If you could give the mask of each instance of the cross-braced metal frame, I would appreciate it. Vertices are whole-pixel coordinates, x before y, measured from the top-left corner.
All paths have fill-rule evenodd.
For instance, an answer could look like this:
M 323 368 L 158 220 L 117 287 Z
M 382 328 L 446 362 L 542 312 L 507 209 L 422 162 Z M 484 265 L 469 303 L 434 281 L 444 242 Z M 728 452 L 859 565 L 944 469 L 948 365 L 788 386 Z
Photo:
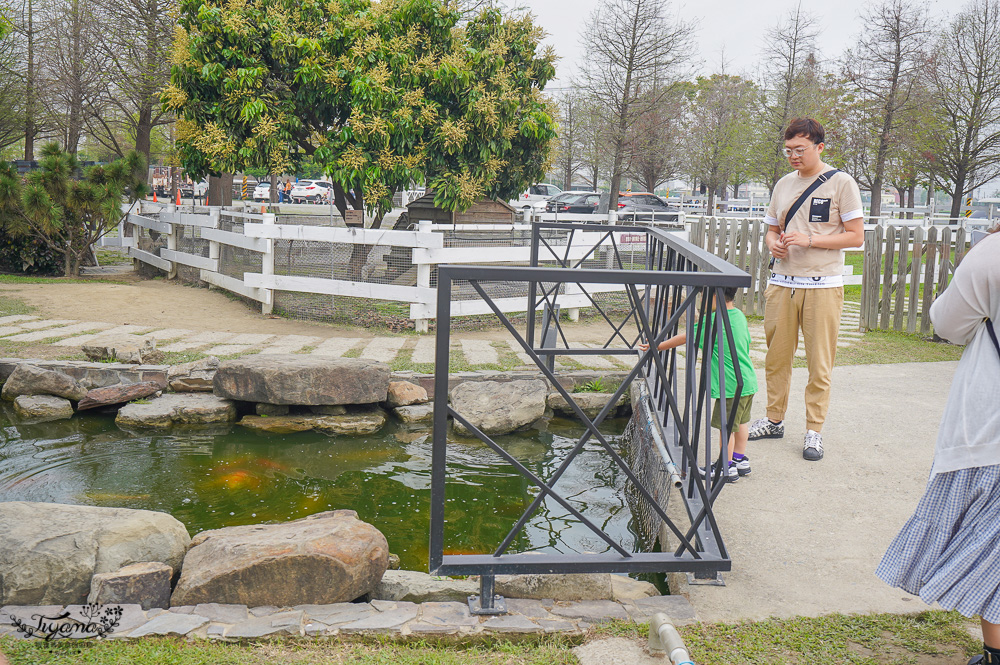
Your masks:
M 655 228 L 546 223 L 533 223 L 531 267 L 440 266 L 438 285 L 430 550 L 430 570 L 437 575 L 478 574 L 482 576 L 481 610 L 493 613 L 493 575 L 521 573 L 644 572 L 690 571 L 703 574 L 729 570 L 731 563 L 711 507 L 725 484 L 721 463 L 710 473 L 713 457 L 711 442 L 712 373 L 716 373 L 722 394 L 726 394 L 724 359 L 737 356 L 723 288 L 749 286 L 749 275 L 669 233 Z M 514 340 L 586 429 L 549 478 L 539 477 L 448 403 L 451 289 L 455 281 L 466 281 L 490 307 Z M 492 554 L 444 555 L 444 528 L 448 455 L 447 430 L 449 417 L 459 423 L 541 490 Z M 558 481 L 590 440 L 595 440 L 678 543 L 674 551 L 631 553 L 558 493 Z M 669 517 L 665 509 L 599 428 L 638 378 L 642 385 L 637 398 L 646 400 L 663 461 L 676 472 L 689 523 L 685 529 Z M 509 548 L 547 496 L 607 544 L 608 552 L 566 554 L 510 553 Z M 560 382 L 552 361 L 554 357 L 596 355 L 636 359 L 626 378 L 595 417 L 588 417 Z M 610 329 L 608 340 L 599 348 L 572 343 L 559 321 L 560 296 L 565 296 L 569 284 L 578 303 L 581 293 Z M 522 282 L 528 286 L 527 326 L 522 334 L 494 302 L 483 285 L 492 282 Z M 642 269 L 626 269 L 617 240 L 624 234 L 642 234 L 645 240 Z M 681 331 L 686 333 L 683 369 L 676 349 L 657 351 L 657 344 Z M 624 307 L 602 307 L 596 295 L 624 289 Z M 720 414 L 724 440 L 728 439 L 738 400 Z M 735 396 L 742 394 L 743 379 L 737 362 Z M 648 340 L 651 348 L 641 353 L 637 345 Z M 607 267 L 599 269 L 584 267 L 597 262 Z M 536 327 L 556 334 L 537 335 Z M 698 466 L 704 473 L 691 473 Z

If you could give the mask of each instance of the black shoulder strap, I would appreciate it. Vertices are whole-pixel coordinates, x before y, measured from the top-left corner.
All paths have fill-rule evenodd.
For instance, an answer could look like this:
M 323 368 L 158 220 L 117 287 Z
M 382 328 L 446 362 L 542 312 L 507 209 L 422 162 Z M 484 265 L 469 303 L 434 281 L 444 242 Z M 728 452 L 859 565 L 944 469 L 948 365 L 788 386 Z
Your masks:
M 988 317 L 985 321 L 987 330 L 990 337 L 999 354 L 1000 354 L 1000 340 L 999 342 L 991 320 Z
M 784 223 L 782 226 L 782 232 L 786 228 L 789 220 L 792 219 L 799 209 L 804 203 L 807 198 L 819 187 L 830 179 L 834 175 L 839 172 L 839 169 L 832 169 L 830 171 L 820 174 L 805 190 L 789 209 L 784 218 Z

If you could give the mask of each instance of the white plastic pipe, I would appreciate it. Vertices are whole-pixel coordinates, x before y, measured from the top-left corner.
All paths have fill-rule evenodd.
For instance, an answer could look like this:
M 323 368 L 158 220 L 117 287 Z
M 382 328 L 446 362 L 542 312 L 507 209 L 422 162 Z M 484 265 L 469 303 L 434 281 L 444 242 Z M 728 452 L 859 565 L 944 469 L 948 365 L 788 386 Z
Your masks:
M 649 646 L 650 652 L 665 652 L 673 665 L 695 665 L 691 659 L 687 649 L 681 637 L 667 615 L 663 613 L 657 613 L 650 618 Z

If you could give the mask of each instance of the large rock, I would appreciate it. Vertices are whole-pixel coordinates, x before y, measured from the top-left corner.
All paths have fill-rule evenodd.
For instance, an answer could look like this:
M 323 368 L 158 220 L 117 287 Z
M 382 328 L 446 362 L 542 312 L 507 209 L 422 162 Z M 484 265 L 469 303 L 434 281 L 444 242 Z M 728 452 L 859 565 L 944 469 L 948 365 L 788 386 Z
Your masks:
M 65 373 L 45 369 L 26 363 L 21 363 L 15 368 L 6 381 L 0 394 L 4 400 L 13 401 L 18 395 L 52 395 L 75 401 L 82 399 L 87 394 L 87 389 L 77 381 Z
M 427 390 L 420 386 L 407 381 L 391 381 L 388 387 L 387 398 L 387 405 L 391 408 L 407 406 L 426 403 L 428 400 Z
M 176 569 L 180 566 L 190 539 L 185 527 L 175 518 L 165 513 L 143 510 L 14 501 L 0 503 L 0 599 L 0 605 L 73 604 L 86 602 L 94 574 L 116 571 L 129 564 L 150 561 L 162 562 Z
M 47 395 L 20 395 L 14 399 L 14 411 L 21 418 L 37 422 L 44 422 L 67 419 L 72 417 L 74 412 L 71 402 L 63 398 Z
M 116 422 L 119 426 L 132 427 L 164 428 L 176 425 L 194 425 L 228 423 L 236 422 L 236 409 L 234 403 L 230 400 L 207 394 L 193 393 L 172 394 L 168 393 L 144 403 L 131 402 L 118 411 Z
M 161 387 L 155 382 L 143 382 L 130 384 L 119 384 L 102 388 L 91 389 L 78 404 L 76 409 L 81 411 L 100 407 L 121 404 L 151 396 L 161 391 Z
M 163 353 L 156 350 L 156 339 L 124 334 L 120 336 L 101 338 L 83 345 L 81 349 L 89 360 L 101 362 L 112 361 L 129 364 L 136 364 L 155 363 L 163 358 Z
M 496 593 L 506 597 L 533 599 L 548 599 L 562 601 L 572 601 L 613 599 L 611 574 L 601 574 L 497 575 L 495 581 Z
M 117 571 L 108 573 L 99 573 L 93 576 L 87 602 L 103 604 L 139 604 L 144 610 L 169 607 L 170 593 L 170 585 L 174 569 L 160 562 L 143 562 L 126 566 Z
M 582 392 L 571 394 L 572 399 L 581 409 L 588 418 L 592 419 L 597 416 L 614 395 L 611 393 Z M 572 410 L 564 397 L 559 392 L 553 392 L 546 397 L 548 407 L 561 414 L 576 418 L 576 413 Z M 620 402 L 609 411 L 608 417 L 615 417 L 618 407 L 628 399 L 627 391 L 619 401 Z
M 469 596 L 478 594 L 479 584 L 473 580 L 458 580 L 447 578 L 437 578 L 422 572 L 402 570 L 387 570 L 372 594 L 373 599 L 394 601 L 425 602 L 443 602 L 450 601 L 465 602 Z
M 169 387 L 176 392 L 212 392 L 214 377 L 219 365 L 219 359 L 213 355 L 205 358 L 187 363 L 171 366 L 167 374 Z
M 367 404 L 386 401 L 390 372 L 388 365 L 378 362 L 359 359 L 316 357 L 302 354 L 272 355 L 253 355 L 225 361 L 220 364 L 214 379 L 214 391 L 216 395 L 236 400 L 273 404 L 322 405 Z
M 538 420 L 544 415 L 546 407 L 547 387 L 545 382 L 540 380 L 517 380 L 508 382 L 486 381 L 473 381 L 462 383 L 451 390 L 450 397 L 452 409 L 488 435 L 498 435 L 513 432 Z M 454 426 L 459 433 L 466 433 L 466 429 L 456 421 Z
M 384 411 L 378 407 L 367 411 L 324 416 L 304 414 L 277 416 L 245 416 L 237 424 L 254 430 L 281 434 L 315 430 L 327 435 L 362 435 L 375 433 L 382 429 L 387 419 Z
M 429 423 L 433 422 L 433 414 L 434 410 L 433 405 L 427 404 L 416 404 L 416 405 L 397 407 L 392 412 L 403 422 L 408 424 Z
M 374 527 L 359 520 L 354 510 L 337 510 L 317 514 L 289 523 L 230 527 L 200 533 L 193 539 L 192 546 L 184 560 L 181 577 L 171 598 L 172 606 L 192 605 L 208 602 L 242 604 L 252 607 L 272 605 L 279 607 L 303 604 L 325 604 L 350 601 L 372 591 L 380 580 L 388 565 L 388 546 L 385 537 Z

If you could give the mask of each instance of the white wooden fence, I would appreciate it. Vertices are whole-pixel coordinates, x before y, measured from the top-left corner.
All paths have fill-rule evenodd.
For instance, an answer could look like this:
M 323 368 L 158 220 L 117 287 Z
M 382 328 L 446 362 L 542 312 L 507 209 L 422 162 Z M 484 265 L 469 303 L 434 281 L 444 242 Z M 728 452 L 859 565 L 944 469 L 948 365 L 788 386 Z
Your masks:
M 432 275 L 437 264 L 487 264 L 528 265 L 531 257 L 530 225 L 518 224 L 436 225 L 426 221 L 417 222 L 417 230 L 371 229 L 277 223 L 275 214 L 256 214 L 233 209 L 183 207 L 143 205 L 141 212 L 129 214 L 122 235 L 131 258 L 165 271 L 170 278 L 177 277 L 179 265 L 195 269 L 200 281 L 259 302 L 265 315 L 274 309 L 276 291 L 408 304 L 408 315 L 419 332 L 427 332 L 429 321 L 435 317 L 437 292 Z M 409 264 L 398 272 L 414 276 L 409 283 L 379 281 L 332 266 L 324 277 L 275 273 L 276 242 L 289 249 L 306 243 L 353 248 L 339 256 L 352 256 L 355 246 L 365 246 L 369 264 L 373 256 L 384 257 L 397 249 Z M 598 260 L 592 249 L 608 231 L 605 225 L 566 237 L 559 247 L 559 258 Z M 259 255 L 260 269 L 242 272 L 224 263 L 224 248 L 234 248 Z M 580 307 L 590 305 L 590 297 L 573 285 L 567 285 L 558 302 L 574 319 Z M 465 299 L 455 299 L 451 312 L 456 316 L 487 314 L 493 312 L 483 300 L 467 295 Z M 645 253 L 645 234 L 614 233 L 620 251 Z M 526 311 L 527 297 L 520 294 L 494 298 L 494 304 L 506 312 Z M 448 246 L 448 235 L 476 233 L 487 241 L 478 245 Z M 202 245 L 208 241 L 207 256 L 182 250 L 180 240 L 184 236 L 190 244 L 194 228 Z M 167 240 L 153 251 L 141 247 L 136 236 Z M 588 294 L 624 290 L 616 285 L 587 285 Z M 603 216 L 576 216 L 573 221 L 607 222 Z M 599 254 L 601 262 L 610 260 L 610 240 Z M 516 242 L 504 247 L 504 238 L 516 238 Z M 222 227 L 239 228 L 239 233 Z M 571 221 L 564 214 L 559 221 Z M 131 226 L 146 230 L 135 232 Z

